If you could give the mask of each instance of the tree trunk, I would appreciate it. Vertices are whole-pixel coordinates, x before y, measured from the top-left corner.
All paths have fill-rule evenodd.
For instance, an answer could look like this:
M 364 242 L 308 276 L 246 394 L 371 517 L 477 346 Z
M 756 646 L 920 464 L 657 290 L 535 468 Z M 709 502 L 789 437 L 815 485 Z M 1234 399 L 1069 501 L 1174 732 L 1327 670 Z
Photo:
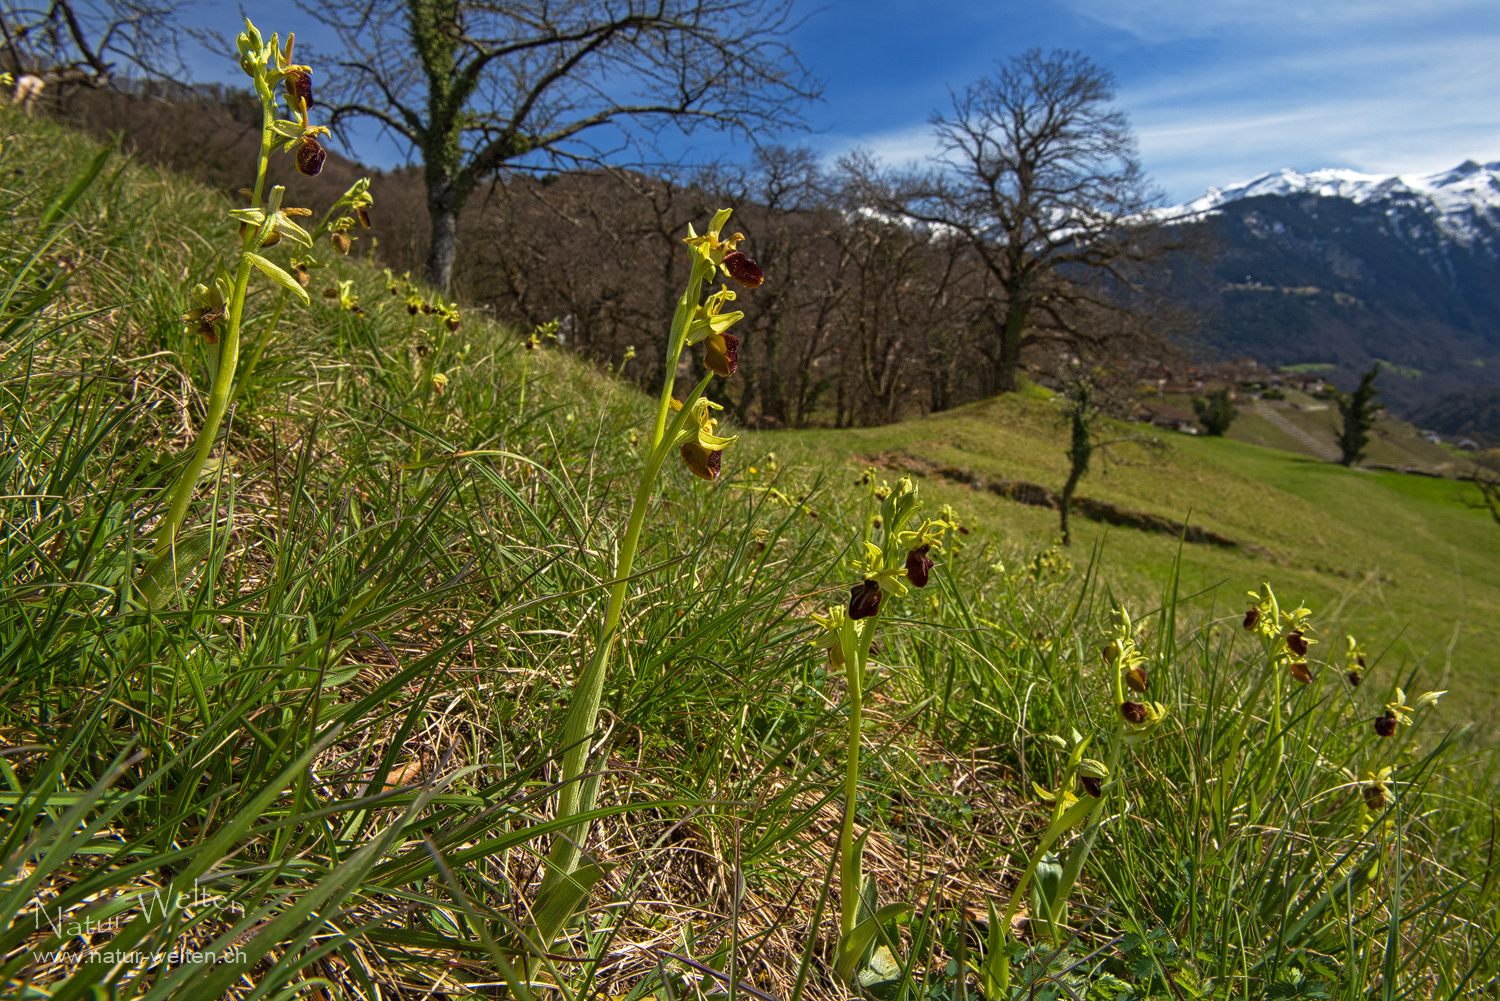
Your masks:
M 1071 501 L 1077 485 L 1084 471 L 1075 464 L 1060 496 L 1060 526 L 1063 546 L 1071 545 L 1069 522 L 1069 516 Z
M 453 267 L 456 256 L 456 225 L 459 201 L 454 184 L 429 184 L 427 201 L 431 224 L 431 241 L 427 264 L 427 278 L 430 284 L 445 294 L 449 293 L 451 287 Z
M 1010 297 L 1001 338 L 1000 352 L 996 362 L 995 381 L 998 392 L 1014 392 L 1018 388 L 1017 373 L 1020 363 L 1022 342 L 1029 320 L 1029 310 L 1020 293 L 1012 291 Z
M 765 356 L 759 388 L 760 407 L 762 414 L 773 418 L 784 426 L 788 426 L 792 423 L 787 404 L 784 382 L 781 370 L 782 320 L 778 314 L 762 333 L 760 342 L 764 347 Z

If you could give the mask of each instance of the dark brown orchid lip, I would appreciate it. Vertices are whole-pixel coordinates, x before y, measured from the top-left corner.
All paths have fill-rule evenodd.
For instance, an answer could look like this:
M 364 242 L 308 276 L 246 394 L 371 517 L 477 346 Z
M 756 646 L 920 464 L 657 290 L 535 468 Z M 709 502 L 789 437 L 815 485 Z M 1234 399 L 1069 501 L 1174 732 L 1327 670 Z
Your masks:
M 1290 651 L 1298 656 L 1305 656 L 1308 650 L 1308 643 L 1301 632 L 1295 630 L 1288 633 L 1286 638 L 1287 646 Z
M 1357 670 L 1352 670 L 1346 673 L 1346 679 L 1352 687 L 1357 687 L 1361 684 L 1363 679 L 1361 673 Z
M 710 481 L 717 479 L 721 472 L 722 450 L 708 450 L 695 439 L 682 445 L 680 451 L 685 464 L 694 475 Z
M 1374 722 L 1374 729 L 1377 735 L 1384 737 L 1389 737 L 1394 735 L 1398 726 L 1397 718 L 1392 714 L 1388 713 L 1377 718 Z
M 1383 810 L 1387 803 L 1384 787 L 1378 783 L 1362 787 L 1362 796 L 1368 807 L 1373 810 Z
M 878 614 L 881 601 L 881 588 L 877 581 L 865 580 L 851 587 L 848 613 L 850 618 L 856 620 L 872 617 Z
M 1292 663 L 1289 667 L 1289 672 L 1295 680 L 1303 684 L 1308 684 L 1311 680 L 1311 675 L 1308 666 L 1305 662 Z
M 1079 776 L 1080 783 L 1091 798 L 1100 798 L 1102 794 L 1102 780 L 1098 778 L 1089 776 Z
M 1243 625 L 1244 629 L 1248 631 L 1254 629 L 1258 622 L 1260 615 L 1259 609 L 1253 607 L 1245 613 Z
M 1129 723 L 1137 725 L 1144 723 L 1148 717 L 1146 706 L 1142 703 L 1131 701 L 1125 701 L 1120 704 L 1120 711 L 1123 718 Z
M 296 163 L 298 171 L 305 176 L 312 177 L 318 176 L 322 169 L 326 158 L 326 151 L 315 138 L 309 136 L 303 138 L 296 149 Z
M 705 341 L 705 367 L 719 376 L 726 378 L 731 377 L 737 369 L 737 359 L 739 340 L 734 335 L 724 334 L 716 338 L 712 337 Z M 718 342 L 722 342 L 722 348 Z
M 928 555 L 931 545 L 923 545 L 913 548 L 908 552 L 905 563 L 907 578 L 915 587 L 923 588 L 927 585 L 934 562 Z
M 286 77 L 286 85 L 288 93 L 300 98 L 304 103 L 311 101 L 311 89 L 312 83 L 310 73 L 295 70 L 288 73 Z
M 1124 678 L 1126 686 L 1136 693 L 1145 693 L 1149 686 L 1149 680 L 1147 668 L 1138 666 L 1127 671 Z
M 722 263 L 725 270 L 737 283 L 748 289 L 753 289 L 761 285 L 764 280 L 764 275 L 760 267 L 742 252 L 735 250 L 725 256 Z

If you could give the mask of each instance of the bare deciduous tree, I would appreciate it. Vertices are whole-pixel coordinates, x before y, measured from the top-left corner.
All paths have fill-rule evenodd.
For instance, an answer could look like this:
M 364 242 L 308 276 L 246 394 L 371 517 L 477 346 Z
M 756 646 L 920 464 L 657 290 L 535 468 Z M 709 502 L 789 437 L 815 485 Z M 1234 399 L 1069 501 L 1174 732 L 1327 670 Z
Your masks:
M 1148 211 L 1158 202 L 1137 161 L 1135 143 L 1124 114 L 1112 107 L 1113 78 L 1079 53 L 1030 51 L 999 66 L 997 73 L 954 94 L 951 113 L 931 118 L 941 151 L 933 168 L 914 174 L 883 174 L 871 165 L 850 164 L 865 178 L 865 197 L 884 210 L 953 234 L 967 243 L 993 279 L 994 291 L 985 304 L 990 336 L 986 350 L 995 391 L 1013 391 L 1024 348 L 1051 340 L 1099 351 L 1106 331 L 1119 332 L 1118 322 L 1102 327 L 1082 319 L 1123 310 L 1122 293 L 1138 289 L 1139 268 L 1181 242 L 1152 222 Z
M 184 69 L 177 46 L 178 32 L 173 23 L 179 4 L 171 0 L 48 0 L 44 3 L 6 2 L 0 9 L 0 33 L 3 37 L 6 60 L 15 72 L 36 75 L 49 87 L 72 84 L 98 88 L 106 86 L 119 74 L 137 72 L 157 79 L 181 77 Z
M 1482 470 L 1476 466 L 1474 482 L 1481 495 L 1481 506 L 1490 513 L 1498 525 L 1500 525 L 1500 474 L 1492 470 Z
M 317 0 L 300 6 L 336 31 L 345 50 L 321 64 L 332 74 L 314 93 L 337 129 L 352 118 L 372 118 L 418 153 L 423 161 L 431 228 L 428 277 L 437 287 L 449 287 L 456 251 L 458 215 L 479 184 L 505 170 L 565 162 L 599 162 L 603 143 L 619 144 L 675 123 L 683 131 L 706 125 L 757 136 L 796 123 L 797 105 L 818 92 L 785 39 L 791 26 L 791 0 L 567 0 L 563 2 L 482 0 Z

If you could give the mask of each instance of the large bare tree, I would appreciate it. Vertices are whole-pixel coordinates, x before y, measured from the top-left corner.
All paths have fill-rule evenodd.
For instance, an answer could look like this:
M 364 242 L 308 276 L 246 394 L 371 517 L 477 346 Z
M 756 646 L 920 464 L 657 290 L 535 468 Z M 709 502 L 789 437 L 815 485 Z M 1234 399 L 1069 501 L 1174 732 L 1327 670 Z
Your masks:
M 786 40 L 792 26 L 791 0 L 306 0 L 301 7 L 337 32 L 344 50 L 321 64 L 330 76 L 313 90 L 336 130 L 355 118 L 373 119 L 421 157 L 432 229 L 427 277 L 441 289 L 450 285 L 456 252 L 458 215 L 479 184 L 505 170 L 602 159 L 609 150 L 673 124 L 685 131 L 708 125 L 758 136 L 797 122 L 798 104 L 818 91 Z
M 4 46 L 4 60 L 15 73 L 37 75 L 47 85 L 104 87 L 121 75 L 141 74 L 156 78 L 179 78 L 185 74 L 177 45 L 178 32 L 172 20 L 180 4 L 171 0 L 0 0 L 0 39 Z
M 1024 348 L 1050 340 L 1096 348 L 1104 330 L 1117 331 L 1119 324 L 1084 323 L 1083 318 L 1126 308 L 1130 290 L 1138 290 L 1141 266 L 1180 243 L 1150 220 L 1157 197 L 1142 173 L 1126 116 L 1111 105 L 1115 90 L 1111 74 L 1079 53 L 1033 50 L 998 65 L 997 72 L 953 95 L 951 112 L 931 118 L 941 150 L 930 170 L 890 174 L 853 159 L 849 164 L 867 180 L 865 197 L 879 207 L 965 241 L 992 277 L 995 292 L 984 305 L 991 334 L 987 348 L 993 390 L 1013 391 Z

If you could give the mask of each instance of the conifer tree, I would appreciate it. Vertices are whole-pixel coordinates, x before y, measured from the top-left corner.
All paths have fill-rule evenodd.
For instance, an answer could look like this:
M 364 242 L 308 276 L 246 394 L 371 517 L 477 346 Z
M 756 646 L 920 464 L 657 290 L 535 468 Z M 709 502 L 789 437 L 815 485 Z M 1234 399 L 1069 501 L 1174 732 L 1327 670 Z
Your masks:
M 1351 395 L 1334 389 L 1333 393 L 1342 417 L 1342 429 L 1339 439 L 1342 465 L 1351 466 L 1363 459 L 1376 416 L 1381 407 L 1374 382 L 1381 368 L 1378 361 L 1372 369 L 1362 375 L 1360 384 Z
M 1238 411 L 1231 400 L 1229 389 L 1221 389 L 1211 392 L 1205 397 L 1195 397 L 1193 403 L 1194 409 L 1207 434 L 1211 436 L 1224 436 L 1238 415 Z

